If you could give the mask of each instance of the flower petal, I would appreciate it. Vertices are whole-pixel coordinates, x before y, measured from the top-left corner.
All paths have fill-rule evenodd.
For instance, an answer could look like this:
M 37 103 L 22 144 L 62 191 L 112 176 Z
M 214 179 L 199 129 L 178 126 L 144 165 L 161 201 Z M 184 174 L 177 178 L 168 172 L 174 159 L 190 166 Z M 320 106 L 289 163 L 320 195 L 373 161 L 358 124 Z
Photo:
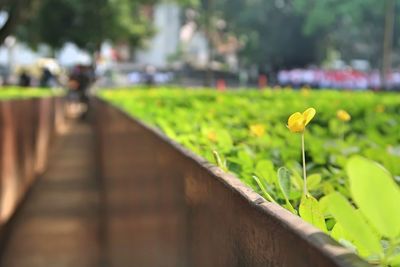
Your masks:
M 290 131 L 296 133 L 300 133 L 304 131 L 305 127 L 305 125 L 303 123 L 302 119 L 300 120 L 298 120 L 292 123 L 291 126 L 288 126 Z
M 316 113 L 316 110 L 313 108 L 309 108 L 305 111 L 304 111 L 302 115 L 304 116 L 305 125 L 306 125 L 312 120 Z
M 288 125 L 289 127 L 296 121 L 302 120 L 302 114 L 299 112 L 295 112 L 297 113 L 293 113 L 289 118 L 288 121 Z
M 300 112 L 296 112 L 289 117 L 288 122 L 288 127 L 291 132 L 301 132 L 304 130 L 304 126 L 303 122 L 304 120 L 303 116 Z
M 339 119 L 346 122 L 351 120 L 351 115 L 347 112 L 344 110 L 341 109 L 337 111 L 337 115 L 338 119 Z

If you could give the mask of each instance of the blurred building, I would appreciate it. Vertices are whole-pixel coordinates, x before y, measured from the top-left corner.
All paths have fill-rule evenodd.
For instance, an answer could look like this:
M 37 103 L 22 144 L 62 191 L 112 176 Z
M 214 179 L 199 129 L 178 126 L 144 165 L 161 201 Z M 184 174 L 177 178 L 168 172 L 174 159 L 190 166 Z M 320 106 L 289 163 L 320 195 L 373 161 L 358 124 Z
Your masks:
M 205 69 L 209 63 L 218 69 L 219 65 L 226 64 L 230 70 L 236 71 L 238 66 L 237 53 L 241 46 L 235 36 L 228 36 L 224 31 L 226 24 L 223 20 L 219 20 L 213 27 L 211 39 L 213 50 L 213 55 L 217 54 L 223 58 L 223 62 L 217 62 L 211 58 L 210 47 L 209 41 L 205 33 L 199 26 L 196 21 L 200 14 L 193 10 L 185 10 L 177 4 L 169 2 L 156 5 L 152 8 L 152 12 L 148 12 L 152 18 L 156 32 L 155 36 L 150 40 L 145 48 L 136 53 L 135 58 L 135 63 L 143 67 L 149 65 L 159 68 L 164 68 L 168 67 L 173 63 L 187 64 L 197 69 Z
M 169 58 L 178 51 L 179 43 L 179 36 L 181 25 L 181 9 L 177 4 L 171 3 L 162 3 L 155 6 L 153 10 L 153 19 L 156 32 L 155 36 L 150 40 L 145 48 L 136 53 L 135 58 L 136 63 L 140 65 L 151 65 L 159 68 L 163 68 L 167 67 Z

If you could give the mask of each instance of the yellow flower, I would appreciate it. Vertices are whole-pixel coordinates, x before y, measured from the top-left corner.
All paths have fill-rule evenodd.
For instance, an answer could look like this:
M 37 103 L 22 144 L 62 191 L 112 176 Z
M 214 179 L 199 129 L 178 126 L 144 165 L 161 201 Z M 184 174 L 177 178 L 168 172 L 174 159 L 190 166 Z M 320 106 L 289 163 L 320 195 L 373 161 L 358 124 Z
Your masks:
M 216 132 L 212 131 L 209 131 L 207 134 L 207 138 L 212 142 L 217 142 L 217 136 Z
M 351 117 L 349 113 L 344 110 L 341 109 L 337 111 L 337 118 L 342 121 L 346 122 L 351 120 Z
M 254 124 L 250 126 L 250 131 L 253 136 L 260 137 L 264 135 L 265 133 L 265 129 L 264 125 L 260 124 Z
M 307 87 L 303 87 L 302 86 L 301 91 L 302 96 L 306 97 L 310 95 L 311 89 Z
M 376 106 L 376 112 L 381 113 L 383 113 L 385 110 L 385 106 L 381 104 L 380 104 Z
M 312 120 L 316 113 L 316 110 L 313 108 L 308 108 L 307 110 L 302 113 L 298 112 L 295 113 L 290 116 L 288 120 L 288 127 L 290 131 L 296 133 L 300 133 L 304 132 L 306 125 Z

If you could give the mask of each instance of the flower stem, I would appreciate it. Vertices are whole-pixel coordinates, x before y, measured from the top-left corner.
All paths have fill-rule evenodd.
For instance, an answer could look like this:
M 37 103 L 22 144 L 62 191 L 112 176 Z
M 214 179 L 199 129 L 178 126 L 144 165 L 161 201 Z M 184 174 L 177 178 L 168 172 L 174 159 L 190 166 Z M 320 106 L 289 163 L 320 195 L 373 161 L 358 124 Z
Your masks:
M 345 122 L 342 122 L 341 129 L 341 138 L 343 142 L 345 139 Z
M 308 192 L 307 187 L 307 181 L 306 170 L 305 153 L 305 144 L 304 137 L 305 135 L 303 131 L 302 136 L 302 153 L 303 169 L 303 181 L 304 179 L 303 192 L 305 196 Z

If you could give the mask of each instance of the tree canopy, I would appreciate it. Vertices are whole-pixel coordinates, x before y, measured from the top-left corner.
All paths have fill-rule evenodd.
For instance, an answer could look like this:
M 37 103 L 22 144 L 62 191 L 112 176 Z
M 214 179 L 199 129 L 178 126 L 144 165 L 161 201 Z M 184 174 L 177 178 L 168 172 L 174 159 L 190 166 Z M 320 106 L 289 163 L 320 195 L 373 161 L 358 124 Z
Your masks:
M 0 42 L 2 43 L 7 36 L 14 32 L 19 23 L 24 20 L 28 18 L 35 10 L 37 5 L 40 0 L 0 0 L 0 11 L 4 12 L 6 18 L 4 24 L 0 29 Z
M 250 64 L 257 64 L 262 68 L 304 67 L 312 63 L 320 64 L 330 51 L 338 51 L 344 60 L 359 59 L 367 59 L 376 67 L 381 64 L 382 48 L 385 18 L 385 2 L 390 1 L 360 0 L 343 1 L 339 0 L 273 0 L 269 1 L 259 0 L 198 0 L 191 4 L 200 10 L 212 4 L 213 14 L 226 20 L 229 30 L 241 39 L 245 44 L 241 54 L 242 63 L 246 65 Z M 400 47 L 400 16 L 396 16 L 393 44 L 394 48 Z M 400 10 L 400 2 L 396 1 L 396 9 Z
M 199 24 L 209 38 L 213 38 L 211 32 L 216 25 L 216 20 L 225 20 L 227 27 L 223 30 L 239 39 L 241 43 L 240 59 L 242 65 L 256 64 L 263 69 L 270 70 L 287 67 L 303 67 L 312 63 L 319 64 L 326 58 L 330 51 L 338 51 L 343 60 L 360 59 L 368 59 L 376 68 L 381 65 L 385 19 L 385 3 L 393 0 L 378 1 L 374 0 L 267 0 L 174 0 L 179 4 L 197 9 L 199 14 Z M 6 22 L 0 30 L 0 41 L 14 31 L 19 21 L 23 20 L 17 32 L 20 39 L 32 45 L 44 43 L 55 49 L 59 48 L 66 42 L 71 42 L 88 51 L 95 52 L 104 40 L 121 41 L 137 46 L 154 32 L 151 22 L 151 6 L 160 0 L 0 0 L 0 9 L 8 14 Z M 398 51 L 400 46 L 400 16 L 395 16 L 394 38 L 390 40 L 400 63 L 400 55 Z M 395 10 L 400 11 L 400 2 L 395 0 Z
M 140 43 L 142 39 L 148 36 L 152 33 L 152 26 L 149 18 L 143 10 L 143 6 L 154 3 L 154 0 L 139 0 L 135 1 L 125 0 L 41 0 L 36 16 L 30 18 L 29 22 L 20 27 L 18 33 L 20 38 L 32 45 L 44 43 L 55 49 L 60 49 L 65 42 L 70 42 L 74 43 L 81 48 L 91 52 L 97 51 L 104 40 L 125 41 L 131 44 L 136 45 Z

